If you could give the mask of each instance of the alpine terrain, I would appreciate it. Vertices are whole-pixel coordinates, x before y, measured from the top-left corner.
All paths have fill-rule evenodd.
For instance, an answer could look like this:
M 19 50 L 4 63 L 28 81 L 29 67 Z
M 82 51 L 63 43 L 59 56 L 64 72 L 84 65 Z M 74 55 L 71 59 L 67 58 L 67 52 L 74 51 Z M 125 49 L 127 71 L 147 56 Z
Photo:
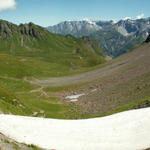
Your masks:
M 120 55 L 139 44 L 140 44 L 145 40 L 147 36 L 150 32 L 150 18 L 143 18 L 141 19 L 134 20 L 128 19 L 123 19 L 116 22 L 112 20 L 110 21 L 93 21 L 88 19 L 84 19 L 80 21 L 65 21 L 56 25 L 47 27 L 47 28 L 50 32 L 57 33 L 65 35 L 70 34 L 76 36 L 76 37 L 89 36 L 97 40 L 100 44 L 104 50 L 106 54 L 112 57 L 115 57 Z
M 150 107 L 150 68 L 149 70 L 150 63 L 149 59 L 150 55 L 150 36 L 142 43 L 133 48 L 128 50 L 125 54 L 113 59 L 105 54 L 99 44 L 94 38 L 86 36 L 77 38 L 69 34 L 65 35 L 55 34 L 49 32 L 44 28 L 33 23 L 16 25 L 1 19 L 0 24 L 0 114 L 0 148 L 13 150 L 17 149 L 34 150 L 41 149 L 31 144 L 39 145 L 39 147 L 52 149 L 56 147 L 60 148 L 61 145 L 57 144 L 59 138 L 59 143 L 63 142 L 63 149 L 71 149 L 68 146 L 68 140 L 73 140 L 69 143 L 70 147 L 76 140 L 80 132 L 80 137 L 86 137 L 85 143 L 92 137 L 93 142 L 102 139 L 104 142 L 98 145 L 92 144 L 96 148 L 103 147 L 107 150 L 111 145 L 105 143 L 104 139 L 108 136 L 107 132 L 103 132 L 103 128 L 109 131 L 110 143 L 116 141 L 113 149 L 118 149 L 118 139 L 123 143 L 126 141 L 129 149 L 134 148 L 149 148 L 149 132 L 144 129 L 149 129 L 149 124 L 146 124 L 149 116 L 145 115 L 145 112 L 149 113 L 149 109 L 133 110 L 135 109 Z M 141 135 L 133 134 L 140 142 L 136 145 L 133 139 L 130 143 L 128 139 L 135 128 L 134 124 L 138 124 L 137 128 Z M 77 140 L 78 144 L 73 149 L 77 149 L 79 144 L 86 145 L 81 140 Z M 94 119 L 88 119 L 97 117 L 107 116 L 108 114 L 113 116 Z M 55 120 L 58 119 L 87 119 L 85 120 Z M 142 135 L 148 138 L 147 140 L 143 139 Z M 89 142 L 86 144 L 88 149 L 90 145 Z M 123 130 L 126 126 L 129 130 Z M 53 140 L 53 142 L 49 142 L 49 138 Z M 113 125 L 110 126 L 110 119 Z M 75 133 L 70 138 L 71 133 Z M 120 114 L 113 115 L 115 112 Z M 54 119 L 45 119 L 47 118 L 56 118 Z M 122 119 L 123 115 L 126 119 Z M 86 124 L 90 129 L 86 128 Z M 100 124 L 102 128 L 98 128 Z M 64 129 L 62 133 L 62 125 Z M 128 122 L 127 127 L 125 122 Z M 117 118 L 120 118 L 118 122 Z M 43 123 L 45 126 L 43 129 Z M 122 36 L 121 33 L 117 32 Z M 125 112 L 127 110 L 132 110 Z M 116 138 L 116 133 L 118 138 Z
M 39 116 L 55 118 L 65 118 L 69 119 L 88 118 L 98 116 L 102 116 L 125 110 L 142 107 L 149 104 L 149 56 L 149 36 L 146 41 L 146 42 L 140 45 L 121 56 L 112 60 L 104 54 L 97 41 L 92 38 L 85 36 L 81 38 L 76 38 L 71 35 L 66 35 L 66 36 L 50 33 L 45 29 L 32 23 L 26 24 L 22 24 L 18 26 L 9 22 L 1 20 L 0 25 L 0 69 L 0 111 L 3 113 L 9 113 L 21 115 Z

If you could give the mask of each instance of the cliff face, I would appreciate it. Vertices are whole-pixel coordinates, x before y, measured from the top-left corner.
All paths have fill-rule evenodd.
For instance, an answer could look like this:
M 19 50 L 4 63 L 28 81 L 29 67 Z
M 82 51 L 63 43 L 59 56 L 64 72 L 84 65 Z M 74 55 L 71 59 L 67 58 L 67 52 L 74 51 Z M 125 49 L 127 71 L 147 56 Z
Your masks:
M 24 36 L 24 35 L 37 38 L 38 39 L 43 38 L 41 37 L 45 36 L 46 32 L 47 33 L 49 32 L 45 29 L 32 23 L 26 24 L 22 24 L 18 26 L 14 24 L 7 21 L 1 20 L 0 21 L 0 36 L 3 40 L 4 39 L 17 35 L 15 36 Z
M 150 35 L 149 35 L 146 40 L 145 42 L 148 43 L 150 42 Z

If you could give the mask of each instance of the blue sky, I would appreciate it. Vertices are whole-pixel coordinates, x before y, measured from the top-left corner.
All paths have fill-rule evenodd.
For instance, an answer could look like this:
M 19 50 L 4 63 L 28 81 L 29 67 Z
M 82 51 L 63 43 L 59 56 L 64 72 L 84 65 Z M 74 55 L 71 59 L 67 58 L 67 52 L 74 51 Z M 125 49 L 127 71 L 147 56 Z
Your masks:
M 84 18 L 88 18 L 94 20 L 112 20 L 110 19 L 118 20 L 122 18 L 129 17 L 133 18 L 131 19 L 136 19 L 136 16 L 140 15 L 146 17 L 150 17 L 150 10 L 149 8 L 150 4 L 150 0 L 0 0 L 0 20 L 1 19 L 7 20 L 17 24 L 22 23 L 34 22 L 35 23 L 40 25 L 45 26 L 53 25 L 65 20 L 79 20 Z M 4 1 L 8 1 L 9 5 L 10 6 L 6 7 L 7 4 L 3 6 L 1 3 Z M 3 10 L 1 7 L 4 7 Z

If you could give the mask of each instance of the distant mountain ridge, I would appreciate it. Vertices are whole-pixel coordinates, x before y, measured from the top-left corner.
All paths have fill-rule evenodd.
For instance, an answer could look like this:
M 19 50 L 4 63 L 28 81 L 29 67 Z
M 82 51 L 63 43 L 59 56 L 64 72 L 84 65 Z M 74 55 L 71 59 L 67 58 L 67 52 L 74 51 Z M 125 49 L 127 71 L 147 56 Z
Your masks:
M 45 35 L 43 34 L 47 32 L 47 30 L 41 27 L 30 22 L 29 24 L 21 24 L 18 26 L 14 24 L 4 20 L 0 20 L 0 34 L 1 38 L 7 38 L 15 35 L 16 34 L 28 35 L 36 38 L 39 38 Z
M 117 22 L 111 21 L 113 20 L 107 21 L 93 21 L 86 19 L 87 20 L 77 21 L 66 21 L 53 26 L 47 27 L 47 28 L 50 32 L 62 34 L 64 35 L 71 34 L 77 37 L 88 36 L 89 36 L 96 39 L 100 44 L 104 50 L 107 55 L 114 57 L 118 56 L 137 45 L 143 42 L 147 37 L 150 32 L 150 18 L 142 18 L 144 19 L 139 19 L 135 20 L 127 19 L 125 20 L 123 19 Z
M 60 23 L 56 25 L 47 27 L 47 28 L 49 31 L 57 34 L 58 33 L 65 35 L 70 34 L 74 35 L 78 37 L 85 36 L 92 32 L 97 31 L 107 26 L 107 27 L 114 24 L 114 21 L 110 20 L 112 21 L 94 21 L 87 19 L 82 19 L 84 20 L 76 21 L 65 21 Z

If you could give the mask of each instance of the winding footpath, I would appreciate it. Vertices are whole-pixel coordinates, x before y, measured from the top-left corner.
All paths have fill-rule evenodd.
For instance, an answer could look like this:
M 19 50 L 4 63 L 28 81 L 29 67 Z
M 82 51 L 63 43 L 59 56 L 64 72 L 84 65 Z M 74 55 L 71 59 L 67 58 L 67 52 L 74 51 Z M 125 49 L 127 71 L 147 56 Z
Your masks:
M 109 116 L 100 118 L 89 119 L 81 120 L 64 120 L 50 119 L 29 117 L 9 115 L 5 115 L 1 114 L 0 117 L 0 132 L 5 135 L 19 142 L 29 144 L 33 144 L 43 148 L 57 150 L 141 150 L 150 147 L 150 108 L 128 111 Z

